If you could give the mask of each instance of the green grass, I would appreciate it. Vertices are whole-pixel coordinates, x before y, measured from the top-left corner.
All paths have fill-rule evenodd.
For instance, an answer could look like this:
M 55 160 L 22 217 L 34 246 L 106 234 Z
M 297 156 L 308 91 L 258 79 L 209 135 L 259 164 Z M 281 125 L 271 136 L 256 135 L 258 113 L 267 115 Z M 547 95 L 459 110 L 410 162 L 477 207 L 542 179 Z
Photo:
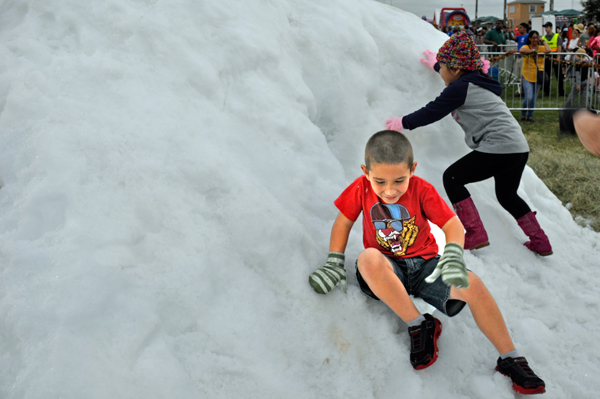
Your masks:
M 534 122 L 520 122 L 530 147 L 530 154 L 528 164 L 546 185 L 565 205 L 570 204 L 568 208 L 576 220 L 583 225 L 588 225 L 596 231 L 600 231 L 600 158 L 591 154 L 584 149 L 577 137 L 560 135 L 558 131 L 558 111 L 535 111 L 533 116 Z M 520 119 L 520 111 L 512 111 L 515 118 Z

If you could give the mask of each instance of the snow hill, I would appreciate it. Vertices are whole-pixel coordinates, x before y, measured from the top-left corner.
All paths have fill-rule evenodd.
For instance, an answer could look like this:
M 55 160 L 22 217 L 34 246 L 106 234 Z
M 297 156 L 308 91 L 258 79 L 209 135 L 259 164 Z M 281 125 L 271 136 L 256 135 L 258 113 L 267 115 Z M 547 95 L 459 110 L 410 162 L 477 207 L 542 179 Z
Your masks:
M 401 116 L 430 102 L 444 88 L 441 78 L 418 62 L 425 49 L 437 50 L 447 37 L 413 15 L 371 0 L 174 0 L 167 2 L 155 0 L 7 0 L 0 2 L 0 397 L 5 399 L 204 398 L 515 398 L 508 379 L 493 371 L 498 353 L 475 326 L 468 308 L 452 320 L 438 314 L 444 325 L 438 363 L 419 373 L 410 367 L 407 328 L 386 306 L 363 296 L 356 283 L 353 264 L 362 246 L 360 224 L 353 231 L 347 253 L 348 294 L 316 295 L 308 284 L 308 275 L 326 260 L 331 225 L 337 213 L 332 201 L 360 172 L 365 141 L 391 116 Z M 518 349 L 547 384 L 546 398 L 594 398 L 600 367 L 597 338 L 599 331 L 598 234 L 577 225 L 555 195 L 527 168 L 520 189 L 551 240 L 555 254 L 543 259 L 524 248 L 525 235 L 496 201 L 491 181 L 469 186 L 490 235 L 491 247 L 464 255 L 468 266 L 482 278 L 499 303 Z M 460 128 L 450 117 L 408 134 L 416 150 L 417 174 L 435 184 L 443 195 L 442 170 L 467 151 Z

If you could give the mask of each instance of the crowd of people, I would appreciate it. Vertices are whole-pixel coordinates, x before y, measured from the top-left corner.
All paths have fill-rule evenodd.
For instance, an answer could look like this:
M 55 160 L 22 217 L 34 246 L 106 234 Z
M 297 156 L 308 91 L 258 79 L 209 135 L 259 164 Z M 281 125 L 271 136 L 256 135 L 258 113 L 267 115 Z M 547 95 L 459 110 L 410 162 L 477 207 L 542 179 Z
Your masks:
M 485 45 L 491 46 L 493 49 L 485 49 L 494 52 L 501 51 L 504 46 L 518 44 L 520 49 L 523 40 L 519 41 L 519 36 L 527 35 L 531 27 L 531 22 L 524 22 L 513 29 L 507 28 L 502 20 L 496 20 L 494 28 L 489 29 L 484 26 L 480 27 L 476 25 L 468 26 L 448 26 L 440 27 L 436 25 L 433 26 L 450 36 L 462 32 L 472 35 L 474 41 L 478 46 Z M 584 21 L 578 24 L 572 23 L 558 27 L 554 31 L 552 22 L 544 23 L 544 28 L 546 35 L 551 36 L 558 35 L 556 39 L 558 48 L 562 50 L 577 48 L 589 49 L 589 55 L 596 55 L 600 49 L 600 26 L 594 23 Z M 545 29 L 547 24 L 550 24 L 550 31 Z M 525 30 L 521 30 L 522 26 Z
M 585 148 L 595 155 L 600 155 L 600 115 L 584 111 L 591 108 L 594 94 L 600 99 L 600 69 L 596 67 L 595 73 L 589 75 L 590 61 L 598 62 L 598 58 L 594 58 L 600 51 L 600 24 L 591 22 L 571 23 L 555 29 L 551 22 L 545 23 L 541 33 L 531 29 L 531 23 L 523 22 L 512 30 L 505 27 L 503 21 L 497 20 L 494 29 L 474 26 L 437 28 L 450 36 L 463 32 L 469 34 L 482 51 L 500 52 L 515 48 L 518 52 L 514 69 L 515 75 L 521 77 L 520 93 L 524 99 L 520 121 L 533 122 L 533 113 L 539 92 L 542 88 L 545 96 L 549 96 L 552 77 L 557 81 L 557 96 L 567 96 L 563 106 L 566 110 L 560 113 L 560 131 L 578 135 Z M 568 94 L 565 90 L 565 80 L 569 82 L 570 90 Z M 552 55 L 553 52 L 562 53 L 574 53 L 564 56 Z
M 511 50 L 517 51 L 513 71 L 514 75 L 520 77 L 519 93 L 523 99 L 521 121 L 533 122 L 533 113 L 540 90 L 546 98 L 551 96 L 552 82 L 556 81 L 556 95 L 565 98 L 563 108 L 591 108 L 595 94 L 600 99 L 600 75 L 597 70 L 590 76 L 590 63 L 600 50 L 600 25 L 591 22 L 573 23 L 555 28 L 551 22 L 546 22 L 541 32 L 531 29 L 530 23 L 524 22 L 513 29 L 507 28 L 501 20 L 497 20 L 493 29 L 473 26 L 437 28 L 451 36 L 463 31 L 471 36 L 482 52 L 505 53 Z
M 482 51 L 500 52 L 516 48 L 518 52 L 514 69 L 515 75 L 521 77 L 520 93 L 524 99 L 522 109 L 521 122 L 533 122 L 533 113 L 540 89 L 547 98 L 550 94 L 552 77 L 557 80 L 557 95 L 566 97 L 563 106 L 567 111 L 561 112 L 561 131 L 578 135 L 587 150 L 600 156 L 600 115 L 582 111 L 592 108 L 593 96 L 597 96 L 600 103 L 600 69 L 596 67 L 594 73 L 590 75 L 590 61 L 598 62 L 597 56 L 600 51 L 600 25 L 592 22 L 571 23 L 555 28 L 551 22 L 544 23 L 543 33 L 531 29 L 531 23 L 523 22 L 512 30 L 505 27 L 503 21 L 497 20 L 494 29 L 474 26 L 437 28 L 451 36 L 461 32 L 469 34 Z M 566 93 L 564 81 L 569 81 L 570 92 Z M 574 53 L 564 56 L 552 55 L 553 52 L 560 53 Z
M 557 80 L 557 96 L 567 96 L 563 108 L 577 107 L 590 108 L 594 92 L 600 92 L 599 77 L 597 71 L 590 77 L 589 70 L 592 59 L 600 49 L 600 32 L 593 23 L 585 24 L 571 24 L 555 31 L 552 23 L 548 22 L 543 25 L 544 32 L 542 34 L 532 30 L 525 33 L 528 28 L 527 24 L 522 24 L 521 30 L 527 38 L 526 44 L 519 43 L 518 51 L 522 54 L 529 54 L 529 61 L 524 61 L 523 65 L 528 64 L 529 69 L 522 67 L 523 92 L 525 97 L 523 108 L 534 108 L 538 91 L 542 87 L 544 96 L 550 96 L 551 80 Z M 533 110 L 522 111 L 522 120 L 530 120 Z M 565 79 L 570 82 L 570 91 L 568 95 L 565 89 Z M 532 48 L 531 43 L 537 39 L 538 48 Z M 539 53 L 544 53 L 543 60 L 539 57 Z M 538 55 L 532 54 L 532 50 L 536 51 Z M 533 65 L 534 57 L 537 62 Z M 563 53 L 569 53 L 566 57 Z

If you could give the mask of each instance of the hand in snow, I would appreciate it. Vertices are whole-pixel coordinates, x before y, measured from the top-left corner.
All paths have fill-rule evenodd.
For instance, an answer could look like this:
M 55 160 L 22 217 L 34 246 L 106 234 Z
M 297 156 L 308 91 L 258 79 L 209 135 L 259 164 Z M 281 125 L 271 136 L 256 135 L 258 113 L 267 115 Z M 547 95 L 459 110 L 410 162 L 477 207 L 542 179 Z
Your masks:
M 403 130 L 402 119 L 402 117 L 398 118 L 391 118 L 387 120 L 386 121 L 386 127 L 388 130 L 392 130 L 397 131 L 399 132 Z
M 437 53 L 435 53 L 430 50 L 427 50 L 423 52 L 425 59 L 421 58 L 421 63 L 422 63 L 428 66 L 432 69 L 434 69 L 435 64 L 437 63 L 437 58 L 436 60 Z

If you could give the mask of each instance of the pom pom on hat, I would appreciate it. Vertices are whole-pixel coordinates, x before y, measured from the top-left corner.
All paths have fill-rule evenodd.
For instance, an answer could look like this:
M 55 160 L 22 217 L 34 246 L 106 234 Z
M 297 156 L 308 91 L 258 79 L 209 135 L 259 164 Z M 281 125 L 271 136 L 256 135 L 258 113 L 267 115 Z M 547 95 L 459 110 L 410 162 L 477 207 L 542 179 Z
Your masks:
M 483 68 L 483 63 L 480 58 L 479 51 L 471 36 L 463 32 L 454 35 L 449 38 L 440 49 L 436 57 L 438 62 L 444 64 L 451 69 L 457 69 L 471 71 L 479 70 Z

